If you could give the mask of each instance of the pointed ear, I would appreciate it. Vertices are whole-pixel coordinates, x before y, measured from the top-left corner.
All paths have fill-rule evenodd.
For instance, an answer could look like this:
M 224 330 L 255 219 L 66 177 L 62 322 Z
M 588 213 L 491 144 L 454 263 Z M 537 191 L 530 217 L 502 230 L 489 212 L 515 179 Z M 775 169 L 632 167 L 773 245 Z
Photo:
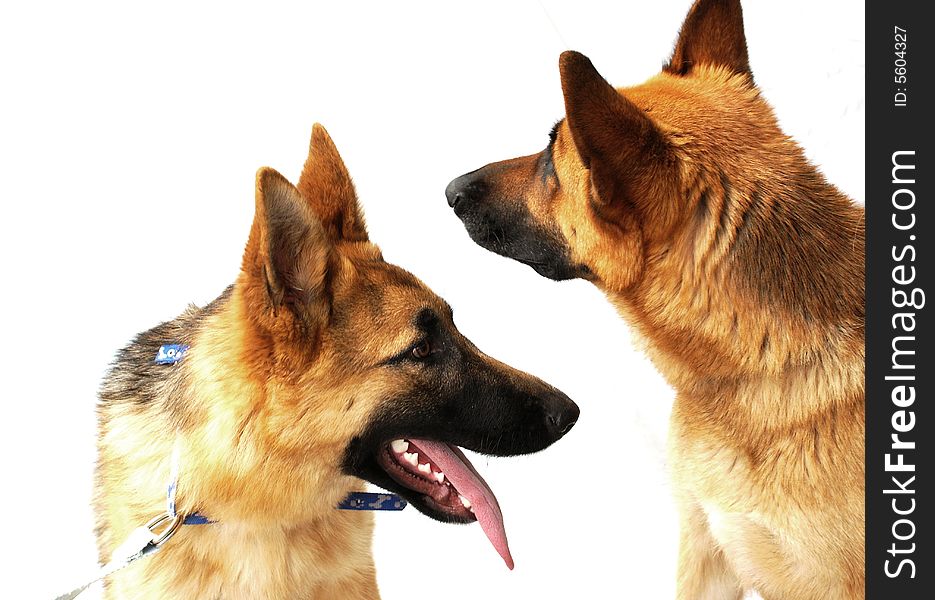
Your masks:
M 294 186 L 272 168 L 262 168 L 256 174 L 256 212 L 243 262 L 243 272 L 254 288 L 265 289 L 274 310 L 284 303 L 305 318 L 313 306 L 328 303 L 326 282 L 333 246 L 322 225 Z
M 358 204 L 356 193 L 350 176 L 332 140 L 324 127 L 317 123 L 313 127 L 308 156 L 298 183 L 298 190 L 308 201 L 324 227 L 334 240 L 355 241 L 367 241 L 368 237 L 362 212 Z
M 601 76 L 587 57 L 575 51 L 562 52 L 559 63 L 568 126 L 581 159 L 590 172 L 593 192 L 599 205 L 609 205 L 617 198 L 627 196 L 634 201 L 648 192 L 646 187 L 654 172 L 665 163 L 669 147 L 664 135 L 644 112 L 620 93 Z
M 687 75 L 696 65 L 703 64 L 726 67 L 734 72 L 752 76 L 749 64 L 740 0 L 696 0 L 683 23 L 672 57 L 663 70 L 672 74 Z

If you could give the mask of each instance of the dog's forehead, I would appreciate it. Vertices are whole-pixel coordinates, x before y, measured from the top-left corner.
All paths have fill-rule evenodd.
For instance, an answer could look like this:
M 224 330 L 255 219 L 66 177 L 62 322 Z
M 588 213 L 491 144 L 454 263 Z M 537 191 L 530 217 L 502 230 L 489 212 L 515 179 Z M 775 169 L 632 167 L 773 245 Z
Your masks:
M 663 72 L 638 85 L 617 88 L 618 92 L 645 111 L 656 121 L 665 120 L 683 121 L 714 116 L 728 112 L 735 115 L 738 104 L 748 104 L 760 100 L 759 92 L 745 77 L 733 74 L 724 69 L 705 66 L 700 66 L 692 76 L 677 76 Z
M 347 290 L 347 302 L 359 316 L 371 322 L 387 324 L 391 321 L 398 326 L 415 322 L 415 318 L 427 309 L 443 318 L 451 314 L 449 305 L 416 277 L 404 269 L 380 259 L 360 262 L 355 265 L 355 275 Z

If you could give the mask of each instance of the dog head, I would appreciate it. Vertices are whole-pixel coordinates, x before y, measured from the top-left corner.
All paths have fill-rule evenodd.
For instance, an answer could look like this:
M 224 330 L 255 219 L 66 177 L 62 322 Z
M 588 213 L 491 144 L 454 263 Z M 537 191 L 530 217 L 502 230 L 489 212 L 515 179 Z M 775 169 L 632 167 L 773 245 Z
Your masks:
M 766 103 L 759 96 L 749 69 L 740 4 L 738 0 L 698 0 L 687 15 L 671 59 L 657 75 L 634 87 L 615 89 L 596 71 L 590 60 L 578 52 L 563 52 L 559 62 L 566 114 L 552 129 L 546 149 L 536 154 L 497 162 L 454 179 L 446 189 L 447 199 L 475 242 L 492 251 L 521 262 L 552 279 L 586 278 L 610 289 L 625 289 L 641 277 L 647 247 L 672 238 L 690 222 L 692 205 L 698 203 L 702 191 L 699 180 L 749 181 L 743 170 L 755 170 L 758 177 L 767 177 L 778 166 L 769 162 L 780 154 L 770 148 L 787 143 Z
M 558 389 L 482 354 L 454 325 L 451 308 L 413 275 L 383 260 L 379 247 L 370 242 L 351 179 L 331 139 L 320 125 L 313 128 L 310 153 L 297 187 L 271 169 L 261 169 L 257 176 L 255 217 L 237 286 L 249 326 L 246 359 L 256 381 L 263 381 L 265 403 L 257 408 L 278 456 L 294 457 L 295 471 L 291 478 L 297 490 L 310 477 L 357 476 L 401 495 L 420 511 L 441 521 L 466 522 L 477 520 L 510 565 L 497 499 L 457 447 L 492 455 L 516 455 L 541 451 L 568 432 L 578 417 L 578 407 Z

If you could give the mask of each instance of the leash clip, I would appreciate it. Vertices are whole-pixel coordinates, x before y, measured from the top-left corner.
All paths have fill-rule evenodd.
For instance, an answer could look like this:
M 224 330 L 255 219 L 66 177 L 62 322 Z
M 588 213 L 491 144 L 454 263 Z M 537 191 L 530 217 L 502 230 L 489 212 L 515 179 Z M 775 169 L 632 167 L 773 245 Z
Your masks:
M 172 515 L 165 513 L 151 519 L 144 527 L 153 535 L 151 543 L 155 548 L 159 548 L 172 537 L 183 523 L 184 519 L 178 514 Z M 168 520 L 169 524 L 158 533 L 159 529 L 165 525 Z

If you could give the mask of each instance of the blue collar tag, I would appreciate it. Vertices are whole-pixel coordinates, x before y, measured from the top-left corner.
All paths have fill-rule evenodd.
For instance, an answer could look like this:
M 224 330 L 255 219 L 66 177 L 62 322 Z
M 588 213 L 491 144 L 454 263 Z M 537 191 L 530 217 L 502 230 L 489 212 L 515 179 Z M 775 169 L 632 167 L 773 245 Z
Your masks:
M 174 344 L 167 344 L 160 347 L 155 358 L 155 364 L 173 364 L 181 360 L 189 347 L 188 345 Z
M 186 516 L 183 521 L 183 525 L 202 525 L 215 523 L 200 513 L 193 513 Z
M 347 510 L 370 510 L 401 511 L 407 506 L 407 502 L 396 494 L 381 493 L 353 492 L 346 497 L 336 508 Z

